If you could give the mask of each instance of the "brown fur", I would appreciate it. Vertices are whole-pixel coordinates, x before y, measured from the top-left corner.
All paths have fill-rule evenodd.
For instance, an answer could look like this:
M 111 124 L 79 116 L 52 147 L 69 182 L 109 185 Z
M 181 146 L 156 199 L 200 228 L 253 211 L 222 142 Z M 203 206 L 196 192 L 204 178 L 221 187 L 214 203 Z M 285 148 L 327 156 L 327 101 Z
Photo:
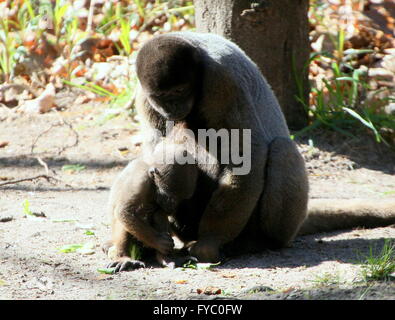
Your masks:
M 185 151 L 184 146 L 170 143 L 168 138 L 158 146 L 152 158 L 148 162 L 141 157 L 134 160 L 124 169 L 115 181 L 111 189 L 109 204 L 112 217 L 112 241 L 103 244 L 103 249 L 106 253 L 111 245 L 116 245 L 116 260 L 110 264 L 121 271 L 144 266 L 143 262 L 131 260 L 129 252 L 130 242 L 136 239 L 145 246 L 156 249 L 158 253 L 157 258 L 162 265 L 166 261 L 165 257 L 172 252 L 174 245 L 168 220 L 168 215 L 171 215 L 181 201 L 191 197 L 196 186 L 197 172 L 196 166 L 187 164 L 181 165 L 176 163 L 170 164 L 161 163 L 163 152 L 167 152 L 175 155 Z

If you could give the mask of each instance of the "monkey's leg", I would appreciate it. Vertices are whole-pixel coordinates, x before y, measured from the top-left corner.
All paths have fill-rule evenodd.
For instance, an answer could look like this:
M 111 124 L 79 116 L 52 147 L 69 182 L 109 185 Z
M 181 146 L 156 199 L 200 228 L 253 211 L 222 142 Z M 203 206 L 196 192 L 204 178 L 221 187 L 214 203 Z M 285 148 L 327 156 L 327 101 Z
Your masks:
M 112 224 L 112 243 L 115 247 L 116 251 L 115 257 L 113 261 L 107 265 L 107 268 L 115 268 L 114 272 L 118 272 L 123 271 L 132 270 L 140 268 L 145 267 L 145 264 L 141 261 L 131 259 L 130 254 L 129 248 L 133 239 L 131 235 L 126 231 L 118 219 L 113 219 Z M 110 243 L 106 243 L 107 245 Z
M 202 262 L 218 262 L 220 259 L 219 251 L 221 246 L 231 241 L 237 237 L 246 225 L 254 209 L 257 205 L 263 189 L 265 159 L 266 157 L 266 150 L 263 146 L 258 150 L 253 150 L 251 161 L 251 169 L 249 174 L 245 175 L 237 175 L 233 173 L 227 168 L 223 173 L 219 181 L 219 186 L 213 194 L 200 222 L 197 242 L 192 245 L 190 251 L 192 255 Z
M 263 235 L 263 240 L 268 247 L 277 248 L 287 246 L 295 237 L 307 214 L 308 190 L 308 181 L 303 158 L 298 151 L 294 142 L 288 138 L 278 137 L 273 140 L 269 146 L 269 150 L 263 194 L 259 206 L 260 224 Z

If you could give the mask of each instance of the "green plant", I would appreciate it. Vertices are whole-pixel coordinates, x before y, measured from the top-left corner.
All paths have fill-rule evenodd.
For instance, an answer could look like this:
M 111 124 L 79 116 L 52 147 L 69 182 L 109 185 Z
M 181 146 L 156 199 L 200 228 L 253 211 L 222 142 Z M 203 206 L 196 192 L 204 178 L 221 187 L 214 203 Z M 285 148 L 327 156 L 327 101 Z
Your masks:
M 25 215 L 35 216 L 34 215 L 34 214 L 30 209 L 30 204 L 28 200 L 26 199 L 23 203 L 23 211 Z
M 321 286 L 336 285 L 341 283 L 340 276 L 338 273 L 333 274 L 328 272 L 326 272 L 323 274 L 316 275 L 314 279 L 312 280 L 311 281 L 317 285 Z
M 129 21 L 124 19 L 121 19 L 120 21 L 120 25 L 121 33 L 119 39 L 122 45 L 125 55 L 128 56 L 131 54 L 132 50 L 132 48 L 130 42 L 130 35 L 131 27 Z
M 358 298 L 358 300 L 363 300 L 370 290 L 371 290 L 372 286 L 367 286 L 367 287 L 363 289 L 365 290 L 363 290 Z
M 34 25 L 37 25 L 38 21 L 37 16 L 33 8 L 33 6 L 30 0 L 26 0 L 19 9 L 17 14 L 17 18 L 16 25 L 19 30 L 24 31 L 30 27 Z
M 395 130 L 394 116 L 386 114 L 377 106 L 372 103 L 365 101 L 366 91 L 370 89 L 366 79 L 366 71 L 362 69 L 355 69 L 350 63 L 355 55 L 373 53 L 373 50 L 339 50 L 343 45 L 338 45 L 337 57 L 326 52 L 320 53 L 313 53 L 309 60 L 303 68 L 301 74 L 298 74 L 295 67 L 293 71 L 297 88 L 297 94 L 295 98 L 302 104 L 309 115 L 310 121 L 309 125 L 300 131 L 295 133 L 296 136 L 318 127 L 325 127 L 339 132 L 350 137 L 354 137 L 354 132 L 363 125 L 373 133 L 377 142 L 382 142 L 388 146 L 389 144 L 383 136 L 381 132 L 387 130 Z M 306 73 L 310 64 L 314 61 L 320 59 L 324 57 L 332 59 L 331 70 L 333 74 L 333 79 L 322 79 L 322 86 L 312 88 L 310 92 L 310 100 L 308 103 L 304 98 L 305 86 L 302 80 L 302 74 Z M 344 43 L 344 36 L 339 35 L 339 43 Z
M 98 272 L 102 274 L 114 274 L 115 268 L 116 267 L 113 267 L 109 268 L 101 268 L 97 269 Z
M 66 253 L 74 253 L 74 252 L 83 254 L 87 255 L 88 254 L 93 254 L 94 252 L 95 244 L 93 243 L 86 243 L 84 244 L 75 244 L 65 245 L 57 249 L 59 252 Z
M 113 29 L 117 27 L 118 20 L 119 21 L 123 18 L 122 15 L 122 10 L 121 3 L 117 3 L 114 5 L 115 4 L 111 1 L 107 2 L 106 1 L 104 8 L 103 17 L 96 28 L 97 33 L 107 34 L 106 35 L 110 33 Z M 136 15 L 139 16 L 139 14 L 137 13 L 132 13 L 132 15 Z
M 53 23 L 56 39 L 57 44 L 58 44 L 61 38 L 61 33 L 63 25 L 63 23 L 65 19 L 65 15 L 71 4 L 67 3 L 67 2 L 63 4 L 64 1 L 60 0 L 56 0 L 55 6 L 52 13 Z
M 377 252 L 376 248 L 369 247 L 369 254 L 362 258 L 365 259 L 361 262 L 362 266 L 362 275 L 365 281 L 376 280 L 388 280 L 391 278 L 391 274 L 395 272 L 395 244 L 389 239 L 385 239 L 384 244 L 380 252 Z
M 75 87 L 85 90 L 90 91 L 104 97 L 114 98 L 117 96 L 111 92 L 92 82 L 88 82 L 88 80 L 85 85 L 74 83 L 72 82 L 67 80 L 63 80 L 63 83 Z
M 84 165 L 76 164 L 72 164 L 70 165 L 66 165 L 62 166 L 62 171 L 77 172 L 81 172 L 79 171 L 85 170 L 86 167 Z
M 5 82 L 9 82 L 12 77 L 12 73 L 16 62 L 16 57 L 17 59 L 16 53 L 20 51 L 17 50 L 17 44 L 20 39 L 14 36 L 10 35 L 9 29 L 12 23 L 10 20 L 1 18 L 0 21 L 0 66 L 1 70 L 4 75 Z
M 194 270 L 203 269 L 210 269 L 217 266 L 221 264 L 221 262 L 215 263 L 199 263 L 193 260 L 188 260 L 183 264 L 182 268 L 187 269 L 196 269 Z
M 395 116 L 385 113 L 384 106 L 389 102 L 380 93 L 383 89 L 375 91 L 368 85 L 367 69 L 365 65 L 360 67 L 361 58 L 367 55 L 376 55 L 376 50 L 364 48 L 345 48 L 347 32 L 344 24 L 333 25 L 333 20 L 327 15 L 329 4 L 325 0 L 310 0 L 309 18 L 312 25 L 318 26 L 327 32 L 317 31 L 322 41 L 325 37 L 332 43 L 333 50 L 329 52 L 314 52 L 304 67 L 300 71 L 293 65 L 293 71 L 297 88 L 296 100 L 302 104 L 309 116 L 309 125 L 294 135 L 298 136 L 318 127 L 337 131 L 353 138 L 357 132 L 364 128 L 373 133 L 376 142 L 390 145 L 387 138 L 392 139 L 395 135 Z M 316 84 L 310 89 L 309 101 L 305 100 L 306 85 L 301 81 L 309 71 L 309 66 L 315 62 L 320 68 L 319 70 L 326 72 L 326 77 L 317 80 Z M 331 47 L 326 40 L 325 48 Z M 359 2 L 360 9 L 363 3 Z
M 135 5 L 136 4 L 138 11 L 139 15 L 143 17 L 145 16 L 145 12 L 144 5 L 143 1 L 139 0 L 134 0 Z
M 140 260 L 142 256 L 143 250 L 143 249 L 139 244 L 135 243 L 131 243 L 129 247 L 129 251 L 131 259 L 136 260 Z

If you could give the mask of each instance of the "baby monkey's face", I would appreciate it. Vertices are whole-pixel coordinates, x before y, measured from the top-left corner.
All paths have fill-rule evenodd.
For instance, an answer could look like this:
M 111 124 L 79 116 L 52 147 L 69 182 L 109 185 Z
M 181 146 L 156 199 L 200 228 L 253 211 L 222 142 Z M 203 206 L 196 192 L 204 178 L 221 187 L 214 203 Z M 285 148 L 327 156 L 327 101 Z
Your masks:
M 195 190 L 197 175 L 195 166 L 190 164 L 181 164 L 175 163 L 173 164 L 160 164 L 150 167 L 148 171 L 150 177 L 155 185 L 156 191 L 157 201 L 160 206 L 169 210 L 175 210 L 181 201 L 191 198 Z
M 148 173 L 154 184 L 158 193 L 163 196 L 167 197 L 173 201 L 176 202 L 183 200 L 183 194 L 179 191 L 180 185 L 178 185 L 178 181 L 177 176 L 175 169 L 175 165 L 160 165 L 153 167 L 149 168 Z
M 156 190 L 155 195 L 155 200 L 158 205 L 164 210 L 169 213 L 174 213 L 176 210 L 179 203 L 182 199 L 179 198 L 176 192 L 172 189 L 168 174 L 159 167 L 151 167 L 148 171 L 149 175 L 153 182 Z

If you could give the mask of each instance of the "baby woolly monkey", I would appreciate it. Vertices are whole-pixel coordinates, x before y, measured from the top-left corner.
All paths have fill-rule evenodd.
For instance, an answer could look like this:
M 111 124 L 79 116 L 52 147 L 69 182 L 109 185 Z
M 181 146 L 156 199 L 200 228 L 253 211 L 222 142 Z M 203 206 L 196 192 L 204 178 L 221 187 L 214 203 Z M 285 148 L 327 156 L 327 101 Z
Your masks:
M 183 164 L 178 163 L 176 159 L 184 159 L 190 155 L 182 144 L 173 143 L 167 138 L 157 145 L 151 157 L 140 157 L 132 161 L 121 173 L 115 181 L 111 189 L 109 202 L 112 215 L 112 241 L 102 247 L 106 252 L 110 246 L 115 245 L 116 249 L 116 258 L 108 267 L 116 267 L 115 271 L 144 267 L 144 262 L 132 260 L 129 253 L 130 235 L 148 247 L 153 248 L 157 251 L 157 259 L 160 264 L 166 265 L 165 256 L 170 254 L 174 247 L 168 216 L 173 214 L 181 201 L 191 198 L 195 190 L 198 175 L 196 165 L 187 163 Z

